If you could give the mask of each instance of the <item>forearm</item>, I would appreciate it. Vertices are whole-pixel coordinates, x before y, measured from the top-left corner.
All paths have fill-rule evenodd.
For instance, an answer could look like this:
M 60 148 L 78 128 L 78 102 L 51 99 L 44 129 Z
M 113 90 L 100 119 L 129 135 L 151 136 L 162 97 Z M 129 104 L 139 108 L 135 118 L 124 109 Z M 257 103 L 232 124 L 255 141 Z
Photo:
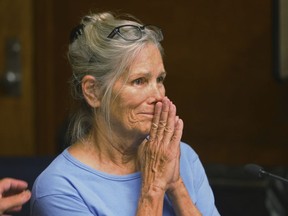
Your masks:
M 138 203 L 137 216 L 151 216 L 149 215 L 158 216 L 162 216 L 163 212 L 163 208 L 164 196 L 165 192 L 163 189 L 156 186 L 152 186 L 148 188 L 142 188 L 140 197 Z
M 173 185 L 171 187 L 167 192 L 168 195 L 171 201 L 175 212 L 177 216 L 201 216 L 201 214 L 197 208 L 192 201 L 186 188 L 181 178 Z

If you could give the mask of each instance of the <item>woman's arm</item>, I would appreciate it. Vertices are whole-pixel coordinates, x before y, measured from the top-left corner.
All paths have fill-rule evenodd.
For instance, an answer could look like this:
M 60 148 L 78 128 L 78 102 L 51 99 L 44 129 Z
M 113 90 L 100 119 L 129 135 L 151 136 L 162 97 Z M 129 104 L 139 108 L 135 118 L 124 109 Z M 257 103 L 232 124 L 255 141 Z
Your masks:
M 178 181 L 170 185 L 169 189 L 167 191 L 168 196 L 171 201 L 173 205 L 174 210 L 177 216 L 189 216 L 193 215 L 198 216 L 202 215 L 196 207 L 192 201 L 182 179 L 180 178 Z
M 156 186 L 151 186 L 150 188 L 146 189 L 147 188 L 142 188 L 140 198 L 138 203 L 137 216 L 142 216 L 155 215 L 155 216 L 159 215 L 159 216 L 163 214 L 163 204 L 165 191 L 163 189 Z

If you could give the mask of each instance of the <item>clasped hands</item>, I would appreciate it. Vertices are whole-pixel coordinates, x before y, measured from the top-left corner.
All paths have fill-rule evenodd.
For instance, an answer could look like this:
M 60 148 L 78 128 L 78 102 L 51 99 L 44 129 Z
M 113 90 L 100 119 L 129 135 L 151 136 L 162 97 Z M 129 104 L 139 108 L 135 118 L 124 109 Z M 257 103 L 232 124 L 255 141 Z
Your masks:
M 149 139 L 144 141 L 140 146 L 138 156 L 140 159 L 140 166 L 141 168 L 143 185 L 144 189 L 148 190 L 152 187 L 156 187 L 161 189 L 165 192 L 174 189 L 174 185 L 180 180 L 180 141 L 182 136 L 183 126 L 183 122 L 176 114 L 176 107 L 166 96 L 161 102 L 157 102 L 155 106 L 154 116 L 152 122 Z

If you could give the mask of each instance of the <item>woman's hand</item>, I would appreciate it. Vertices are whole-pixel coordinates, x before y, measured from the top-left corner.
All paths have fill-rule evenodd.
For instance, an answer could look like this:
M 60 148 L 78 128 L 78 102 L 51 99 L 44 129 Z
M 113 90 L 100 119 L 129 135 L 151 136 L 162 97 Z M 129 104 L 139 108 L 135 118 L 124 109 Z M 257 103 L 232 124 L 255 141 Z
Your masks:
M 164 195 L 166 191 L 172 202 L 175 213 L 179 216 L 199 216 L 201 214 L 193 203 L 185 186 L 180 176 L 180 141 L 182 136 L 183 126 L 183 122 L 176 114 L 176 107 L 169 99 L 165 97 L 162 102 L 158 102 L 155 107 L 155 111 L 152 123 L 149 139 L 143 142 L 139 148 L 139 156 L 142 175 L 142 188 L 138 206 L 137 216 L 156 215 L 158 216 L 163 215 L 163 205 Z
M 1 180 L 0 181 L 0 215 L 7 211 L 20 211 L 22 207 L 23 204 L 27 202 L 30 198 L 31 196 L 31 192 L 27 190 L 26 190 L 28 185 L 25 181 L 9 178 L 5 178 Z
M 180 179 L 180 141 L 182 136 L 183 122 L 176 114 L 176 107 L 166 96 L 162 102 L 158 102 L 155 107 L 155 111 L 150 133 L 148 140 L 141 144 L 139 151 L 140 165 L 142 173 L 142 190 L 149 190 L 152 188 L 159 188 L 165 192 L 172 185 Z

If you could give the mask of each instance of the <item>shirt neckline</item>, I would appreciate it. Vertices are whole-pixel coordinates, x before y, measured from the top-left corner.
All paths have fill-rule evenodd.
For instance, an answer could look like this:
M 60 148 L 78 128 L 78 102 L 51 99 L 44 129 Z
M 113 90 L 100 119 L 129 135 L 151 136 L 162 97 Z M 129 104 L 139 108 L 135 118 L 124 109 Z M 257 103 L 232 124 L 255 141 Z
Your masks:
M 106 173 L 102 171 L 97 170 L 85 164 L 77 159 L 69 153 L 68 148 L 66 148 L 62 153 L 63 156 L 70 162 L 81 169 L 96 175 L 100 177 L 105 178 L 110 180 L 119 181 L 127 181 L 135 179 L 141 178 L 141 172 L 137 172 L 129 174 L 123 175 L 118 175 L 114 174 Z

